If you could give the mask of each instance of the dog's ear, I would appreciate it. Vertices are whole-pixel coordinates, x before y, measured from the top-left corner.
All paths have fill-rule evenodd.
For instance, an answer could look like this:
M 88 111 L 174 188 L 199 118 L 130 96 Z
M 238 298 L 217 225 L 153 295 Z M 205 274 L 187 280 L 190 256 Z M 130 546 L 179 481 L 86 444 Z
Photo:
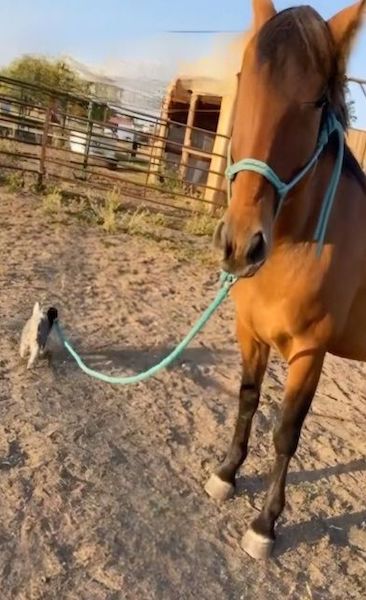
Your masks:
M 39 315 L 41 312 L 40 305 L 38 301 L 34 304 L 33 311 L 33 316 Z

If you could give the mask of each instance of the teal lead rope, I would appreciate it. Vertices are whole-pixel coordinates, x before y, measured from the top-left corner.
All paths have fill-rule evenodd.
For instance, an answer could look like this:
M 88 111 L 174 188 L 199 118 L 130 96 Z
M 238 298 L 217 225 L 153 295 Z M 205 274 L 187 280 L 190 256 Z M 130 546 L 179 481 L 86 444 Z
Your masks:
M 193 339 L 203 328 L 211 317 L 216 311 L 226 298 L 230 289 L 235 282 L 236 278 L 227 273 L 223 273 L 221 279 L 221 286 L 216 296 L 211 304 L 204 312 L 186 336 L 176 347 L 173 351 L 160 362 L 144 372 L 135 375 L 127 376 L 113 376 L 102 373 L 92 369 L 86 365 L 80 356 L 66 338 L 58 321 L 55 321 L 54 326 L 65 348 L 75 361 L 81 370 L 89 376 L 103 382 L 118 385 L 130 385 L 139 383 L 153 377 L 163 369 L 168 367 L 178 358 Z
M 231 199 L 231 184 L 236 175 L 242 171 L 252 171 L 258 173 L 269 181 L 275 189 L 279 199 L 277 216 L 287 195 L 315 165 L 333 133 L 337 132 L 339 144 L 337 157 L 333 172 L 324 198 L 314 238 L 317 243 L 317 252 L 319 256 L 324 246 L 327 228 L 336 192 L 341 175 L 344 155 L 344 133 L 341 125 L 333 113 L 329 113 L 320 134 L 317 146 L 313 156 L 305 167 L 288 183 L 282 181 L 269 165 L 256 159 L 245 159 L 231 165 L 231 153 L 229 149 L 228 167 L 226 173 L 229 187 L 228 191 L 229 203 Z M 97 380 L 116 385 L 131 385 L 144 381 L 154 376 L 163 369 L 168 367 L 178 358 L 193 339 L 203 328 L 226 298 L 230 289 L 236 281 L 236 277 L 224 272 L 221 279 L 221 286 L 214 300 L 198 320 L 186 336 L 169 355 L 156 365 L 141 373 L 129 376 L 112 376 L 99 372 L 88 367 L 66 338 L 58 321 L 55 321 L 54 325 L 66 350 L 72 357 L 83 372 Z

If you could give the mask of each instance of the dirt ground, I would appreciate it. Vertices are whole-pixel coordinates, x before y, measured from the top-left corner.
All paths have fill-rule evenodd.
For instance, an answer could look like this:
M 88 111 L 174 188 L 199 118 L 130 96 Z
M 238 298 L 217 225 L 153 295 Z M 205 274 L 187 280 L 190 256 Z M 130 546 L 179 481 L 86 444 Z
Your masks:
M 250 456 L 240 479 L 238 496 L 224 505 L 215 504 L 202 490 L 208 475 L 222 457 L 232 434 L 241 364 L 233 332 L 232 306 L 229 300 L 173 368 L 145 384 L 120 389 L 88 379 L 71 362 L 60 357 L 50 367 L 44 360 L 30 373 L 17 356 L 20 330 L 36 299 L 58 305 L 65 328 L 90 365 L 112 373 L 139 371 L 156 362 L 178 341 L 216 293 L 217 272 L 199 259 L 208 241 L 192 242 L 191 259 L 160 242 L 126 234 L 111 235 L 66 217 L 58 222 L 44 215 L 37 200 L 28 195 L 11 195 L 0 189 L 1 264 L 0 413 L 0 600 L 197 600 L 362 599 L 366 597 L 366 399 L 365 366 L 329 358 L 289 476 L 287 507 L 278 530 L 279 538 L 274 557 L 266 564 L 254 562 L 241 549 L 239 541 L 262 500 L 272 457 L 271 429 L 281 395 L 286 367 L 274 356 L 265 381 L 261 406 L 255 420 Z

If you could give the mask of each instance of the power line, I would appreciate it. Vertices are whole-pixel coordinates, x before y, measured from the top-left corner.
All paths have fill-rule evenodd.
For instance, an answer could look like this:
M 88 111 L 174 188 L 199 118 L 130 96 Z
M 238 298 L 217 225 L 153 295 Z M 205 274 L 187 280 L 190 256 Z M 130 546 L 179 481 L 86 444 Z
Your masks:
M 168 31 L 164 31 L 164 33 L 173 34 L 189 34 L 189 35 L 193 34 L 197 35 L 206 34 L 238 34 L 243 32 L 239 30 L 166 30 Z

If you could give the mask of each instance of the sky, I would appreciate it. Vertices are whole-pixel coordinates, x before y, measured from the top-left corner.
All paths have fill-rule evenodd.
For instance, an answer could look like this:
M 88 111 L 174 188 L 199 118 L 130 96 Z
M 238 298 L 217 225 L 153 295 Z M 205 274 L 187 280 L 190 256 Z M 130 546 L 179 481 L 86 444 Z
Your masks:
M 173 30 L 219 30 L 239 32 L 248 28 L 251 21 L 251 0 L 231 0 L 227 3 L 220 0 L 51 0 L 2 0 L 1 13 L 0 64 L 4 65 L 23 53 L 43 54 L 54 57 L 67 55 L 112 75 L 126 75 L 140 74 L 169 79 L 177 73 L 180 65 L 208 55 L 217 40 L 217 36 L 205 34 L 175 34 L 166 32 Z M 312 4 L 326 19 L 352 2 L 351 0 L 274 0 L 277 10 L 300 4 Z M 349 74 L 366 80 L 366 25 L 354 49 L 349 68 Z M 366 128 L 366 99 L 355 86 L 351 91 L 356 102 L 358 126 Z M 234 34 L 227 33 L 220 36 L 229 41 Z

